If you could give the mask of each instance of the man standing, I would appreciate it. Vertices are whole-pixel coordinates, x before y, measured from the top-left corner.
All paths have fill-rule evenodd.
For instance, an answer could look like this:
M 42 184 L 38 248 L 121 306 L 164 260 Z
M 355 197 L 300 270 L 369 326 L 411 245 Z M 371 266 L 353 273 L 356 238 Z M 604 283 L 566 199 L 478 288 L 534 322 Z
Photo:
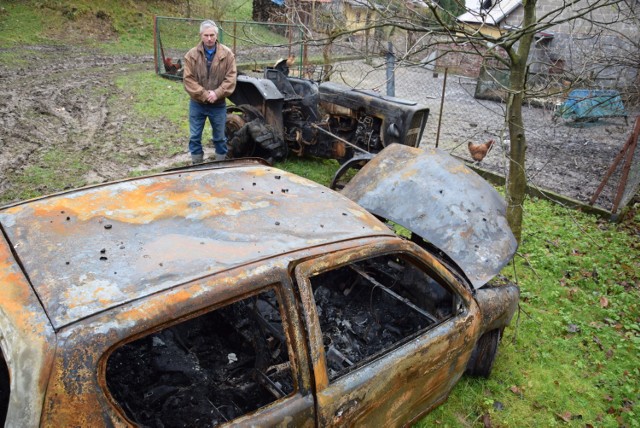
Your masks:
M 215 160 L 222 160 L 226 158 L 227 148 L 225 131 L 226 113 L 226 98 L 232 94 L 236 85 L 237 72 L 234 54 L 229 48 L 217 41 L 218 31 L 217 25 L 212 20 L 204 20 L 200 26 L 200 33 L 201 43 L 190 50 L 185 56 L 183 80 L 185 89 L 190 94 L 189 117 L 190 133 L 189 148 L 193 164 L 202 163 L 204 156 L 201 139 L 205 122 L 208 117 L 212 128 L 213 142 L 215 149 Z

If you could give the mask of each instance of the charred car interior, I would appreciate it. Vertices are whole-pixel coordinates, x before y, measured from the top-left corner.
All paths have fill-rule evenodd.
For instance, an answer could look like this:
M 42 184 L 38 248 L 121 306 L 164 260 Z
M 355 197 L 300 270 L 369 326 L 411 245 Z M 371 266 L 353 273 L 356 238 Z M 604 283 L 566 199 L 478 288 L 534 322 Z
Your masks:
M 270 290 L 258 295 L 242 300 L 131 342 L 116 350 L 108 360 L 106 378 L 109 391 L 132 421 L 143 426 L 211 426 L 227 422 L 290 394 L 294 388 L 285 336 L 278 304 L 274 291 Z
M 354 370 L 370 359 L 450 317 L 454 312 L 453 294 L 412 264 L 399 256 L 389 255 L 353 263 L 312 277 L 311 281 L 322 333 L 330 381 Z
M 202 427 L 222 424 L 267 405 L 292 393 L 295 389 L 286 337 L 276 293 L 271 289 L 153 333 L 116 349 L 109 358 L 106 373 L 107 388 L 130 419 L 137 424 L 156 427 L 184 425 Z M 397 346 L 449 318 L 455 313 L 458 300 L 454 294 L 401 255 L 392 254 L 354 262 L 312 277 L 310 281 L 323 338 L 329 380 L 333 380 L 351 372 L 377 356 Z

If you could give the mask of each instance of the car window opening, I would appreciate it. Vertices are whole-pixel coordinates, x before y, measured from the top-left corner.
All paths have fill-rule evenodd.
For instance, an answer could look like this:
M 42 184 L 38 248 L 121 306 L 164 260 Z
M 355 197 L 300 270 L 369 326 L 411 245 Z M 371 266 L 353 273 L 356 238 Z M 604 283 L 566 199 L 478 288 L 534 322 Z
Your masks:
M 0 426 L 4 426 L 8 410 L 9 401 L 10 395 L 10 379 L 9 370 L 5 359 L 2 351 L 0 348 Z
M 388 255 L 352 263 L 310 278 L 322 332 L 330 381 L 334 380 L 352 371 L 374 357 L 394 348 L 420 332 L 433 327 L 452 316 L 454 312 L 454 294 L 439 283 L 430 275 L 411 262 L 396 255 Z
M 113 352 L 107 363 L 106 380 L 110 392 L 130 419 L 136 423 L 147 426 L 209 426 L 224 423 L 267 405 L 292 393 L 294 388 L 286 340 L 277 299 L 274 291 L 270 290 L 259 295 L 237 302 L 124 345 Z

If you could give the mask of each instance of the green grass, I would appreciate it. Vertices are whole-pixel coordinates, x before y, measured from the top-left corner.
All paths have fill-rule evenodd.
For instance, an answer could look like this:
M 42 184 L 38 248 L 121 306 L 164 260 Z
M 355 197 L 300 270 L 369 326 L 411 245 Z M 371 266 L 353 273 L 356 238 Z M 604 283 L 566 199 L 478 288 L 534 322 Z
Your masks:
M 46 15 L 38 8 L 26 2 L 14 1 L 9 1 L 2 4 L 2 12 L 0 12 L 0 46 L 7 47 L 26 44 L 33 44 L 47 42 L 52 42 L 46 36 L 43 31 Z
M 335 172 L 339 166 L 338 162 L 334 160 L 322 159 L 297 158 L 293 157 L 282 162 L 276 163 L 276 167 L 280 168 L 304 177 L 326 186 L 329 186 Z
M 152 118 L 164 118 L 178 122 L 183 121 L 187 119 L 187 112 L 183 107 L 188 103 L 189 97 L 183 87 L 182 82 L 163 79 L 150 72 L 141 72 L 117 79 L 116 82 L 120 88 L 128 92 L 135 97 L 135 102 L 134 107 L 137 113 L 145 113 L 145 116 Z
M 526 203 L 525 231 L 515 264 L 505 269 L 504 273 L 519 283 L 522 291 L 520 315 L 506 333 L 490 380 L 464 379 L 457 385 L 448 401 L 423 420 L 418 426 L 481 426 L 488 418 L 494 426 L 640 426 L 634 404 L 639 398 L 640 374 L 638 364 L 640 349 L 640 245 L 638 241 L 639 215 L 629 222 L 629 229 L 535 199 Z
M 153 16 L 187 17 L 186 2 L 179 2 L 168 0 L 147 0 L 143 1 L 127 0 L 120 1 L 102 0 L 5 0 L 0 6 L 0 46 L 6 48 L 28 45 L 45 44 L 55 45 L 66 44 L 84 45 L 110 53 L 148 54 L 153 48 Z M 205 17 L 220 20 L 250 20 L 252 3 L 248 0 L 225 0 L 213 2 L 209 0 L 190 0 L 191 10 L 190 17 L 197 18 Z
M 141 71 L 116 78 L 115 83 L 123 94 L 114 94 L 109 101 L 111 106 L 127 105 L 132 110 L 137 119 L 128 124 L 122 137 L 139 139 L 155 148 L 159 156 L 170 157 L 186 150 L 189 132 L 188 117 L 188 107 L 189 97 L 183 87 L 182 82 L 161 78 L 149 71 Z M 148 129 L 145 125 L 151 120 L 165 124 L 161 129 L 154 128 Z M 211 126 L 205 126 L 203 134 L 203 141 L 209 141 L 211 137 Z
M 28 167 L 20 174 L 14 177 L 12 190 L 3 195 L 3 199 L 7 201 L 19 199 L 24 200 L 59 191 L 65 189 L 78 187 L 85 184 L 82 177 L 88 170 L 88 165 L 82 161 L 82 153 L 78 152 L 72 153 L 66 152 L 54 147 L 44 154 L 38 164 Z

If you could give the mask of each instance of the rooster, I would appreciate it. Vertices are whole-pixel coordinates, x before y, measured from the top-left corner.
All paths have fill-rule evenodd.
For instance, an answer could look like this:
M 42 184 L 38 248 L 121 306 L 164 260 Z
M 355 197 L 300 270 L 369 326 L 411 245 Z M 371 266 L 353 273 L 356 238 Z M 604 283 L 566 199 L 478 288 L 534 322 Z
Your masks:
M 275 69 L 280 71 L 284 74 L 288 76 L 289 74 L 289 69 L 294 63 L 296 58 L 294 54 L 290 54 L 287 58 L 281 58 L 275 63 L 274 67 Z
M 164 62 L 165 71 L 167 74 L 171 74 L 175 75 L 179 73 L 177 72 L 182 68 L 182 64 L 180 59 L 178 59 L 177 63 L 173 63 L 172 58 L 166 57 L 168 58 L 165 58 L 163 62 Z
M 472 158 L 474 161 L 478 162 L 482 161 L 489 151 L 495 142 L 493 139 L 492 139 L 484 143 L 479 144 L 475 144 L 471 142 L 468 143 L 468 148 Z

